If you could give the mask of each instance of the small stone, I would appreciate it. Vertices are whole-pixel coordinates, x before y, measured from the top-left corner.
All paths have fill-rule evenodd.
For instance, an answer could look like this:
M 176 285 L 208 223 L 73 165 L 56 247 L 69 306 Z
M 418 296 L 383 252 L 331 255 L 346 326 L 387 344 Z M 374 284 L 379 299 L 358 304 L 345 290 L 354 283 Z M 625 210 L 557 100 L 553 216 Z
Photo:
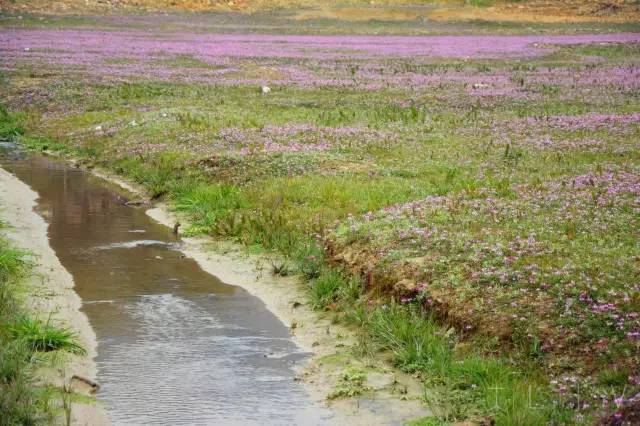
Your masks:
M 480 83 L 476 83 L 472 85 L 473 89 L 479 89 L 488 88 L 489 86 L 488 84 Z
M 99 125 L 95 127 L 95 131 L 98 132 L 102 131 L 102 127 L 103 126 Z
M 25 47 L 24 50 L 25 52 L 29 52 L 30 50 L 30 48 L 29 47 Z
M 567 298 L 565 301 L 565 312 L 569 312 L 574 303 L 574 299 L 572 298 Z
M 94 395 L 100 388 L 100 384 L 93 380 L 83 376 L 77 375 L 73 375 L 70 382 L 71 387 L 75 392 L 79 392 L 91 395 Z
M 261 88 L 261 92 L 264 94 L 270 93 L 271 91 L 271 89 L 267 86 L 262 86 Z

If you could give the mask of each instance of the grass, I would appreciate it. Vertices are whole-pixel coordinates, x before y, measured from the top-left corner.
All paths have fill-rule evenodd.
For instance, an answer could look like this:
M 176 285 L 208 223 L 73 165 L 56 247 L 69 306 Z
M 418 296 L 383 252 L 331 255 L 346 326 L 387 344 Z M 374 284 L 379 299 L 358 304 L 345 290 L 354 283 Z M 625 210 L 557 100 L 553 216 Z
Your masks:
M 175 194 L 175 202 L 172 207 L 177 211 L 183 213 L 188 212 L 192 219 L 192 223 L 195 228 L 190 232 L 212 232 L 216 229 L 232 222 L 230 214 L 242 207 L 243 201 L 239 191 L 236 187 L 228 185 L 203 185 L 189 187 Z M 233 229 L 220 229 L 218 232 L 232 234 Z
M 333 303 L 336 299 L 338 295 L 337 292 L 343 281 L 342 275 L 337 270 L 329 270 L 313 280 L 309 282 L 311 299 L 314 307 L 317 308 L 324 308 Z
M 417 374 L 425 385 L 424 400 L 440 421 L 451 421 L 489 416 L 501 425 L 538 425 L 571 423 L 572 413 L 570 409 L 553 406 L 554 396 L 550 391 L 543 373 L 538 366 L 530 365 L 528 369 L 516 368 L 509 360 L 484 355 L 464 347 L 453 329 L 445 329 L 432 316 L 421 311 L 417 303 L 401 304 L 393 302 L 387 303 L 363 304 L 362 285 L 335 269 L 327 269 L 321 275 L 310 282 L 310 295 L 315 308 L 334 310 L 345 321 L 357 325 L 365 337 L 359 340 L 374 348 L 362 349 L 370 352 L 385 351 L 392 353 L 395 366 L 407 373 Z M 343 379 L 338 387 L 330 394 L 331 398 L 362 394 L 364 390 L 361 381 Z
M 58 350 L 64 350 L 68 352 L 84 355 L 86 352 L 82 346 L 78 344 L 76 334 L 70 331 L 53 326 L 49 321 L 45 323 L 39 320 L 22 316 L 12 325 L 11 330 L 14 339 L 24 341 L 31 350 L 35 352 L 46 352 Z
M 0 138 L 9 138 L 18 135 L 22 132 L 22 127 L 19 122 L 19 119 L 8 113 L 4 107 L 5 106 L 0 106 Z
M 84 349 L 78 344 L 74 334 L 67 330 L 55 327 L 48 322 L 44 323 L 29 317 L 23 306 L 21 298 L 24 291 L 21 287 L 21 283 L 30 272 L 31 265 L 26 252 L 12 248 L 4 238 L 0 238 L 0 401 L 0 425 L 27 425 L 50 424 L 58 413 L 57 404 L 51 404 L 51 397 L 37 381 L 37 369 L 47 364 L 39 355 L 44 352 L 61 351 L 84 354 Z
M 637 78 L 638 53 L 635 45 L 566 46 L 544 57 L 522 60 L 440 60 L 424 63 L 409 58 L 382 65 L 385 75 L 438 77 L 436 84 L 408 89 L 393 85 L 365 89 L 366 78 L 353 67 L 346 73 L 357 83 L 338 87 L 304 87 L 284 83 L 265 96 L 254 86 L 135 80 L 125 83 L 79 82 L 63 75 L 54 77 L 56 84 L 38 88 L 48 96 L 17 118 L 3 113 L 0 127 L 7 136 L 24 134 L 18 122 L 31 129 L 19 139 L 33 149 L 59 150 L 93 164 L 111 168 L 145 186 L 152 197 L 163 198 L 193 223 L 188 233 L 230 238 L 253 249 L 278 252 L 287 259 L 272 268 L 277 275 L 298 270 L 307 280 L 311 304 L 359 327 L 374 350 L 390 352 L 397 367 L 418 375 L 425 383 L 425 398 L 442 422 L 487 416 L 502 424 L 581 424 L 596 410 L 613 411 L 613 405 L 576 406 L 596 394 L 607 400 L 636 391 L 637 345 L 633 338 L 637 300 L 637 216 L 632 193 L 638 169 L 638 124 L 615 122 L 640 110 L 637 87 L 627 86 Z M 321 150 L 267 150 L 267 144 L 284 146 L 293 140 Z M 582 61 L 584 56 L 600 56 L 602 62 Z M 488 78 L 488 88 L 472 87 Z M 599 125 L 593 114 L 606 117 Z

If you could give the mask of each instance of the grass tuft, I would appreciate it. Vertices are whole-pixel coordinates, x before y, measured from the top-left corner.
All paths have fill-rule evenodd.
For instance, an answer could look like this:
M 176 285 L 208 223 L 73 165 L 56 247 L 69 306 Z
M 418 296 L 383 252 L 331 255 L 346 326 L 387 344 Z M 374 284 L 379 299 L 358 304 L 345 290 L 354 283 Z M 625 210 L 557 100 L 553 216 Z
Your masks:
M 311 299 L 314 308 L 327 308 L 331 304 L 337 300 L 338 291 L 344 282 L 344 278 L 341 273 L 334 269 L 330 269 L 309 282 Z
M 86 351 L 77 341 L 77 337 L 75 333 L 67 329 L 61 329 L 50 324 L 50 322 L 44 322 L 24 316 L 21 316 L 10 328 L 15 339 L 24 341 L 32 351 L 36 351 L 47 352 L 57 350 L 63 350 L 68 352 L 82 355 L 86 355 Z

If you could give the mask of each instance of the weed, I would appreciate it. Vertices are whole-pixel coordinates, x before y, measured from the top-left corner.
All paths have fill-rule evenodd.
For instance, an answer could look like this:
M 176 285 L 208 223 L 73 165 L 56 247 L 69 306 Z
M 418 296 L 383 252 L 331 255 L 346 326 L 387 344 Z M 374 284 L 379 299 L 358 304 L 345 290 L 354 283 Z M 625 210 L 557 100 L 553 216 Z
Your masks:
M 312 303 L 315 308 L 326 308 L 337 300 L 339 288 L 345 284 L 345 279 L 341 273 L 334 269 L 324 270 L 317 278 L 309 281 L 310 292 Z
M 324 253 L 321 247 L 314 241 L 310 241 L 300 246 L 295 254 L 295 260 L 297 261 L 299 269 L 307 281 L 310 281 L 319 277 L 323 268 L 324 258 Z
M 237 231 L 233 225 L 229 226 L 231 219 L 235 218 L 234 212 L 242 207 L 243 203 L 240 193 L 237 188 L 227 185 L 207 185 L 201 184 L 196 186 L 187 186 L 183 189 L 174 192 L 173 196 L 174 202 L 173 207 L 176 211 L 181 212 L 189 213 L 190 219 L 194 226 L 206 232 L 216 232 L 222 235 L 233 235 Z
M 327 399 L 331 400 L 343 397 L 353 397 L 362 395 L 367 389 L 364 384 L 366 380 L 366 375 L 362 370 L 350 369 L 344 373 L 335 389 L 330 392 L 327 396 Z
M 24 316 L 17 319 L 10 329 L 15 339 L 25 341 L 32 351 L 41 351 L 45 352 L 57 350 L 64 350 L 70 352 L 84 355 L 86 352 L 82 346 L 78 343 L 75 333 L 66 329 L 61 329 L 52 325 L 49 320 L 45 323 L 39 320 Z
M 271 266 L 272 274 L 274 275 L 283 276 L 281 277 L 287 276 L 291 274 L 291 270 L 287 262 L 288 261 L 284 261 L 276 262 L 278 261 L 273 261 L 271 262 Z

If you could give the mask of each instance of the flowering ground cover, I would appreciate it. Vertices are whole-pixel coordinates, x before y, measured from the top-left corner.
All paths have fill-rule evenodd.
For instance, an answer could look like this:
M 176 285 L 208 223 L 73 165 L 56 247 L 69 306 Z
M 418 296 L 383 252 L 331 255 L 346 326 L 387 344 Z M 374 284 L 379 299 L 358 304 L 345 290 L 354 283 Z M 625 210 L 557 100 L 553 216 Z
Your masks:
M 341 36 L 261 35 L 254 29 L 244 34 L 211 34 L 198 26 L 191 32 L 112 28 L 91 31 L 84 22 L 72 29 L 0 27 L 0 65 L 6 79 L 3 103 L 16 114 L 2 124 L 21 122 L 28 132 L 22 141 L 30 147 L 61 151 L 117 171 L 146 185 L 153 197 L 164 197 L 194 222 L 189 232 L 232 238 L 255 250 L 273 250 L 284 254 L 309 281 L 311 303 L 339 319 L 359 326 L 363 334 L 362 354 L 390 351 L 397 366 L 420 376 L 425 381 L 425 399 L 442 421 L 492 417 L 500 424 L 583 424 L 608 414 L 623 416 L 638 401 L 640 358 L 639 217 L 640 209 L 640 36 L 637 32 L 569 35 Z

